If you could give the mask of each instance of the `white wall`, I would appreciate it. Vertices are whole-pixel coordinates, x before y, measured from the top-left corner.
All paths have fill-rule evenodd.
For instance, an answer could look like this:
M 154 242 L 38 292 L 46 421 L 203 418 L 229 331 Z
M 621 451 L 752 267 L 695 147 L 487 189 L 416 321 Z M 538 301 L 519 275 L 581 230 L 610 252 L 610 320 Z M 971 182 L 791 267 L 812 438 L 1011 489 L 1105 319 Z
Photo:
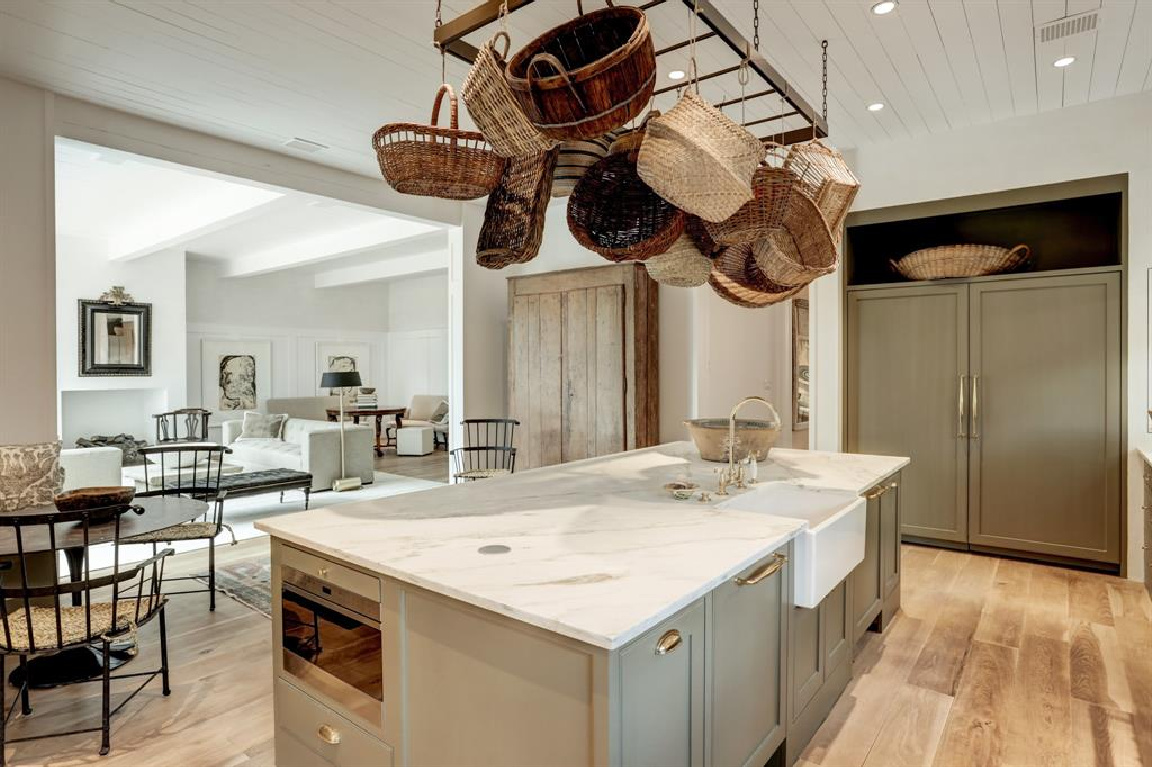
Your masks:
M 1127 212 L 1126 353 L 1127 367 L 1125 412 L 1127 469 L 1127 561 L 1131 564 L 1143 561 L 1142 465 L 1135 448 L 1152 449 L 1146 412 L 1149 407 L 1149 276 L 1152 266 L 1152 156 L 1152 93 L 1144 93 L 937 135 L 858 147 L 849 159 L 863 184 L 853 209 L 859 211 L 1104 176 L 1128 174 Z M 840 449 L 843 431 L 843 303 L 840 274 L 814 284 L 812 306 L 815 446 L 821 449 Z M 1141 579 L 1141 567 L 1130 567 L 1129 577 Z
M 57 386 L 60 393 L 60 432 L 66 446 L 71 446 L 78 436 L 125 432 L 150 440 L 154 430 L 151 413 L 187 406 L 185 335 L 186 314 L 185 257 L 183 251 L 164 251 L 142 258 L 119 262 L 107 261 L 106 243 L 67 236 L 57 236 L 56 327 Z M 114 285 L 121 285 L 138 302 L 152 304 L 152 372 L 150 376 L 80 376 L 78 354 L 79 300 L 94 300 Z M 123 395 L 127 389 L 137 396 Z
M 449 308 L 449 283 L 447 274 L 437 274 L 388 281 L 387 366 L 385 379 L 388 401 L 400 405 L 408 404 L 414 394 L 449 394 L 449 357 L 448 334 Z
M 0 444 L 16 444 L 52 440 L 57 433 L 55 336 L 54 165 L 52 127 L 54 119 L 54 99 L 51 93 L 0 78 Z

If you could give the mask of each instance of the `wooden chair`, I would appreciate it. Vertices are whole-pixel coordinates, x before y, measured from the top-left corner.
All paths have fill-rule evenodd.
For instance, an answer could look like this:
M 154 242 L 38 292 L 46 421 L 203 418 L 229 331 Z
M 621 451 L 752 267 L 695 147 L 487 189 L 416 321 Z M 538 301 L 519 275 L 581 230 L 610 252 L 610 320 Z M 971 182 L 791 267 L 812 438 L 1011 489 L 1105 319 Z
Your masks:
M 179 577 L 171 580 L 196 580 L 206 577 L 208 582 L 207 588 L 168 592 L 170 595 L 209 592 L 210 611 L 215 611 L 215 538 L 225 529 L 232 533 L 231 528 L 223 523 L 223 505 L 226 493 L 219 490 L 224 455 L 232 453 L 231 448 L 215 444 L 201 445 L 180 444 L 144 447 L 138 452 L 151 463 L 145 464 L 145 490 L 137 493 L 137 497 L 172 495 L 182 495 L 208 502 L 211 506 L 202 518 L 125 539 L 120 544 L 151 544 L 155 553 L 157 543 L 181 540 L 208 540 L 208 570 L 207 574 Z M 150 474 L 159 471 L 160 485 L 154 489 Z M 237 542 L 233 533 L 233 545 Z
M 515 429 L 521 425 L 518 420 L 502 418 L 493 418 L 489 419 L 466 419 L 460 422 L 464 433 L 464 442 L 465 446 L 482 447 L 514 447 Z
M 56 556 L 51 557 L 53 573 L 46 585 L 32 585 L 25 555 L 38 551 L 56 551 L 59 538 L 80 538 L 87 550 L 91 523 L 112 514 L 116 540 L 120 541 L 120 515 L 126 511 L 91 510 L 10 515 L 0 514 L 0 534 L 15 538 L 17 558 L 0 566 L 0 681 L 4 678 L 5 658 L 18 655 L 21 670 L 18 696 L 22 714 L 26 717 L 32 713 L 29 688 L 28 657 L 99 645 L 103 660 L 101 726 L 27 736 L 6 741 L 10 743 L 100 731 L 101 739 L 100 755 L 107 755 L 110 745 L 110 720 L 156 676 L 161 675 L 164 697 L 170 694 L 168 655 L 162 586 L 164 559 L 175 552 L 168 547 L 143 562 L 122 568 L 117 548 L 111 573 L 93 578 L 86 563 L 81 579 L 61 582 Z M 131 636 L 159 615 L 161 662 L 159 670 L 113 675 L 110 671 L 111 644 L 120 637 Z M 113 710 L 110 705 L 111 680 L 144 677 L 144 681 Z M 7 725 L 16 708 L 15 698 L 10 707 L 0 698 L 0 765 L 6 764 L 3 755 Z M 81 606 L 63 606 L 75 595 L 80 597 Z
M 505 446 L 470 446 L 453 449 L 451 454 L 455 470 L 453 475 L 456 480 L 471 481 L 514 473 L 516 448 Z
M 155 420 L 155 441 L 157 445 L 187 442 L 195 442 L 207 440 L 210 411 L 200 408 L 185 408 L 168 412 L 155 414 L 151 417 Z M 181 425 L 183 425 L 183 436 L 181 436 Z

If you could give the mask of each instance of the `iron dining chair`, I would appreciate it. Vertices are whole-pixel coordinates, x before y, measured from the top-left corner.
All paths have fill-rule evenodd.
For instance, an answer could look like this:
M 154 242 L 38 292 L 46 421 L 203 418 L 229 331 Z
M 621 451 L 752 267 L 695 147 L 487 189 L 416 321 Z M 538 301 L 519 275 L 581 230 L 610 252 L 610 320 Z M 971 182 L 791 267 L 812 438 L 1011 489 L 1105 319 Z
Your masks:
M 516 448 L 503 446 L 469 446 L 453 449 L 451 453 L 454 466 L 454 480 L 471 481 L 512 474 L 515 468 Z
M 208 570 L 206 574 L 178 577 L 170 580 L 197 580 L 207 577 L 207 588 L 168 592 L 172 595 L 209 592 L 209 611 L 214 611 L 216 606 L 215 551 L 215 539 L 226 528 L 232 536 L 232 544 L 237 543 L 230 527 L 223 523 L 223 508 L 226 492 L 219 489 L 224 455 L 232 453 L 230 448 L 214 444 L 176 444 L 140 448 L 140 455 L 152 463 L 146 463 L 144 469 L 145 490 L 136 493 L 137 497 L 181 495 L 209 502 L 209 509 L 202 518 L 124 539 L 122 545 L 152 544 L 154 552 L 158 543 L 165 542 L 196 540 L 208 540 Z
M 122 567 L 117 546 L 110 574 L 93 576 L 86 564 L 79 580 L 61 579 L 57 557 L 51 557 L 52 574 L 32 581 L 26 556 L 37 551 L 56 551 L 64 539 L 88 549 L 92 524 L 115 524 L 115 541 L 120 542 L 121 515 L 131 507 L 60 512 L 55 510 L 38 514 L 0 514 L 0 534 L 15 541 L 16 558 L 0 564 L 0 679 L 4 678 L 6 657 L 19 656 L 20 685 L 10 707 L 0 698 L 0 766 L 5 764 L 4 750 L 7 727 L 19 701 L 21 713 L 26 717 L 32 713 L 28 661 L 30 656 L 99 645 L 103 661 L 101 726 L 7 739 L 7 743 L 94 732 L 101 732 L 100 755 L 108 754 L 110 746 L 110 719 L 159 674 L 162 678 L 162 694 L 170 695 L 168 652 L 162 587 L 165 558 L 175 552 L 168 547 L 142 562 Z M 138 629 L 159 616 L 160 668 L 149 671 L 111 675 L 111 644 L 119 638 L 136 636 Z M 110 692 L 111 680 L 142 677 L 144 681 L 112 710 Z M 64 605 L 74 595 L 80 596 L 80 606 Z M 66 684 L 97 681 L 94 677 Z
M 461 421 L 465 446 L 482 447 L 514 447 L 515 429 L 520 426 L 520 422 L 514 419 L 500 418 L 488 418 L 486 419 L 466 419 Z

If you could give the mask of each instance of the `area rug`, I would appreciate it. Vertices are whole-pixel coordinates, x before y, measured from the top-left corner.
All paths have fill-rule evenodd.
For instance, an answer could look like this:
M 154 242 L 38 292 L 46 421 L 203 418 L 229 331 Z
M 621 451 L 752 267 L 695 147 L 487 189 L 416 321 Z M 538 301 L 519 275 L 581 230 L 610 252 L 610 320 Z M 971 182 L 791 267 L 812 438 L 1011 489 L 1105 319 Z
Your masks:
M 271 571 L 270 562 L 266 557 L 216 566 L 216 585 L 225 595 L 253 610 L 271 618 L 271 598 L 270 589 Z M 206 584 L 207 577 L 200 577 L 196 579 Z

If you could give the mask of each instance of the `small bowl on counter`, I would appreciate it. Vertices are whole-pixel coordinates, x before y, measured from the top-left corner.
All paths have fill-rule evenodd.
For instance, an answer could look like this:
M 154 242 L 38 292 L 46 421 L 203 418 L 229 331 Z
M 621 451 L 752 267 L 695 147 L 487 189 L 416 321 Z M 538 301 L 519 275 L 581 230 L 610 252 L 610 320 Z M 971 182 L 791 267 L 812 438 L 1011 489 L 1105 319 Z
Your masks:
M 664 490 L 670 493 L 674 499 L 684 501 L 689 500 L 693 498 L 698 487 L 696 483 L 685 481 L 675 481 L 664 484 Z

